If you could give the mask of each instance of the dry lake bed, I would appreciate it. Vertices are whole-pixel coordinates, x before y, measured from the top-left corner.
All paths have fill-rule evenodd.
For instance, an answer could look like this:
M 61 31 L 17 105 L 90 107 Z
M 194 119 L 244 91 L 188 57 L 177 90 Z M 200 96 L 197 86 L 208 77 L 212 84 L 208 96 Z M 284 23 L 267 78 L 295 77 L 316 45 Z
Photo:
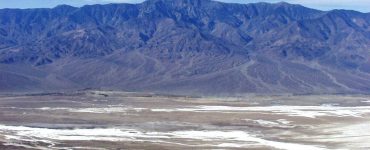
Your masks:
M 227 98 L 170 96 L 150 94 L 104 91 L 82 91 L 73 93 L 0 95 L 0 149 L 8 150 L 21 149 L 80 149 L 84 150 L 125 149 L 171 149 L 248 149 L 319 150 L 335 149 L 346 150 L 365 150 L 370 149 L 370 96 L 358 95 L 321 95 L 285 96 L 250 96 Z

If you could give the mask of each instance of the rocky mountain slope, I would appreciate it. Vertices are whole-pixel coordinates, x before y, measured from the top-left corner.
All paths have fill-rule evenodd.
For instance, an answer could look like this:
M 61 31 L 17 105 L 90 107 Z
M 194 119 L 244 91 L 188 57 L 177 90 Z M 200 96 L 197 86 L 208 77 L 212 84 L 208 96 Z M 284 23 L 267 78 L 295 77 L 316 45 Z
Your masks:
M 92 88 L 100 88 L 139 91 L 147 91 L 183 94 L 202 94 L 211 95 L 251 93 L 370 93 L 370 14 L 347 10 L 321 11 L 286 3 L 274 3 L 232 4 L 206 0 L 149 0 L 139 4 L 122 4 L 92 5 L 79 8 L 63 5 L 50 9 L 0 9 L 0 91 L 35 91 Z

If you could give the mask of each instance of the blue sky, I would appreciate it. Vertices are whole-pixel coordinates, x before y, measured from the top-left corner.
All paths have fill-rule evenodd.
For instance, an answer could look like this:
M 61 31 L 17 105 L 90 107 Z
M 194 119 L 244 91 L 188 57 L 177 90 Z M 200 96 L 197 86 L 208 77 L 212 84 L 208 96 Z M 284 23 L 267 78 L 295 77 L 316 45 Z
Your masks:
M 300 4 L 309 7 L 323 10 L 340 9 L 348 9 L 360 11 L 365 12 L 370 12 L 370 0 L 217 0 L 220 1 L 238 3 L 242 3 L 265 2 L 272 2 L 272 3 L 284 1 L 289 3 Z M 95 4 L 100 3 L 98 4 L 111 3 L 138 3 L 144 0 L 0 0 L 0 8 L 47 8 L 54 7 L 60 4 L 66 4 L 74 6 L 80 6 L 88 4 Z

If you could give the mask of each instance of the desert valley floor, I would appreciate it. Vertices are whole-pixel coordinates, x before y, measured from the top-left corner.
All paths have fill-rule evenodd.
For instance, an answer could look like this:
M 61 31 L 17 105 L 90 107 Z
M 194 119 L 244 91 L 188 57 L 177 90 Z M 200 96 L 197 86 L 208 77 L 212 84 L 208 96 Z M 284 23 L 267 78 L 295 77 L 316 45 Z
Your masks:
M 151 94 L 105 91 L 82 91 L 70 93 L 0 95 L 0 149 L 81 149 L 85 150 L 116 149 L 233 149 L 275 149 L 298 150 L 355 149 L 370 149 L 370 97 L 361 95 L 326 95 L 278 96 L 248 96 L 228 98 L 171 96 Z

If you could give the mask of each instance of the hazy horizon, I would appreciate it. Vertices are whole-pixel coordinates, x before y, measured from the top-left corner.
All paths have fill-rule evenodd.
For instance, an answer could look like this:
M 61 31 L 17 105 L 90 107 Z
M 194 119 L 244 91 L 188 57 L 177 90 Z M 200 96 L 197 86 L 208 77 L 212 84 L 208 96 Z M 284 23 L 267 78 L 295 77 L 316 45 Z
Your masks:
M 281 2 L 285 2 L 293 4 L 299 4 L 308 7 L 321 10 L 327 10 L 340 9 L 353 10 L 362 12 L 366 13 L 370 12 L 370 3 L 366 0 L 339 0 L 334 2 L 326 0 L 215 0 L 218 1 L 233 3 L 248 3 L 265 2 L 274 3 Z M 23 9 L 28 8 L 52 8 L 56 6 L 64 4 L 73 6 L 80 7 L 84 5 L 101 4 L 116 3 L 139 3 L 145 0 L 62 0 L 64 1 L 56 0 L 47 0 L 47 2 L 44 0 L 31 0 L 33 1 L 25 0 L 10 1 L 4 0 L 0 0 L 0 9 L 7 8 L 19 8 Z

